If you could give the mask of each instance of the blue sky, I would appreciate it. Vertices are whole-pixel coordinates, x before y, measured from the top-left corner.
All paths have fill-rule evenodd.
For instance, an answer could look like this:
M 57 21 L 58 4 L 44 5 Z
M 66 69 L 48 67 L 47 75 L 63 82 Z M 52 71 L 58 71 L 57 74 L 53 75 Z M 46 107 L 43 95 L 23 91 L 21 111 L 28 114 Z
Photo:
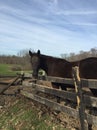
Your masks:
M 92 48 L 97 47 L 97 0 L 0 0 L 0 54 L 14 54 L 16 55 L 19 51 L 27 49 L 31 49 L 37 51 L 37 49 L 41 49 L 41 53 L 54 56 L 60 56 L 60 54 L 68 53 L 73 52 L 77 53 L 81 50 L 86 51 L 90 50 Z

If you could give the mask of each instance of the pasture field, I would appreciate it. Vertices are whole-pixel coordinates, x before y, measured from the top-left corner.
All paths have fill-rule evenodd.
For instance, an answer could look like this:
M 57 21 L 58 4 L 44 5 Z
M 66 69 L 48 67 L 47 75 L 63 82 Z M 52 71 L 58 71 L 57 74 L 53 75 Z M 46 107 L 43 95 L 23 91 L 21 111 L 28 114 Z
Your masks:
M 3 76 L 8 76 L 6 75 L 11 76 L 16 76 L 18 74 L 16 73 L 21 73 L 22 72 L 22 66 L 18 65 L 10 64 L 0 64 L 0 75 Z M 25 72 L 30 72 L 32 71 L 23 70 Z M 20 69 L 21 67 L 21 71 Z
M 0 64 L 0 75 L 16 75 L 17 71 L 13 71 L 12 69 L 13 65 L 9 64 Z

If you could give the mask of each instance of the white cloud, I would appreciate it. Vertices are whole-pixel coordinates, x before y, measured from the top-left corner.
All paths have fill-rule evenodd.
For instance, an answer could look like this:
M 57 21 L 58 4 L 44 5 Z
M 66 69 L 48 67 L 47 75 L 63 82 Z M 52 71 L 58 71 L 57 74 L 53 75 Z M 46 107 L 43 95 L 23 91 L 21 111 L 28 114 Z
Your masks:
M 97 11 L 93 10 L 95 11 L 84 11 L 74 10 L 76 11 L 72 10 L 67 10 L 63 11 L 65 10 L 61 11 L 61 10 L 55 13 L 58 15 L 97 15 Z
M 76 22 L 78 23 L 70 23 L 73 25 L 86 26 L 92 27 L 95 26 L 93 27 L 97 26 L 97 23 L 90 23 L 86 22 L 88 23 Z
M 97 39 L 96 35 L 97 33 L 96 29 L 97 23 L 97 10 L 92 8 L 90 10 L 90 5 L 85 7 L 85 3 L 82 9 L 82 4 L 83 0 L 82 1 L 78 3 L 77 0 L 72 1 L 62 0 L 44 0 L 38 1 L 34 0 L 22 1 L 17 0 L 16 4 L 14 1 L 9 0 L 9 2 L 1 4 L 3 5 L 1 6 L 0 4 L 0 46 L 2 42 L 1 51 L 4 52 L 2 51 L 9 50 L 12 54 L 12 49 L 14 53 L 14 51 L 25 48 L 39 49 L 40 48 L 44 53 L 48 53 L 54 55 L 58 55 L 62 53 L 74 51 L 82 50 L 82 48 L 86 48 L 87 49 L 97 43 Z M 78 6 L 75 5 L 77 4 Z M 94 3 L 93 6 L 94 8 Z

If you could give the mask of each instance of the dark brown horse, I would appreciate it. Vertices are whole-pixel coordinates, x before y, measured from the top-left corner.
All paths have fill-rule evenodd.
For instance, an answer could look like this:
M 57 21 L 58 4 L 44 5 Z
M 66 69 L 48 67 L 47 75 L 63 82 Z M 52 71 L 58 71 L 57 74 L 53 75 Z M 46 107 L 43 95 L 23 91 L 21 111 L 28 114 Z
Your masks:
M 36 79 L 37 78 L 39 69 L 43 69 L 46 73 L 48 76 L 52 76 L 66 78 L 72 78 L 72 67 L 77 66 L 79 66 L 80 76 L 81 78 L 90 79 L 97 79 L 97 58 L 93 57 L 84 59 L 79 61 L 71 62 L 67 61 L 63 59 L 53 57 L 45 55 L 40 54 L 40 50 L 38 50 L 37 53 L 33 53 L 30 51 L 29 50 L 29 54 L 31 57 L 31 62 L 33 71 L 33 75 Z M 93 89 L 90 90 L 94 93 L 93 94 L 97 95 L 97 91 Z M 63 89 L 66 89 L 64 88 L 63 87 L 62 85 L 62 88 Z

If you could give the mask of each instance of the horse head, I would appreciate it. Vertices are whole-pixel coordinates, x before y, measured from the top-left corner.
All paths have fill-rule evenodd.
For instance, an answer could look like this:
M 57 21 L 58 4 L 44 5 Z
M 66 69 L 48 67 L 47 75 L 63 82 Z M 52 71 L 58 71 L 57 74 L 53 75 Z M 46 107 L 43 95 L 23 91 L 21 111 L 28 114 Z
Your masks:
M 40 57 L 39 59 L 40 55 L 40 50 L 38 50 L 37 53 L 33 53 L 30 51 L 29 50 L 29 54 L 31 57 L 31 62 L 33 73 L 33 77 L 36 78 L 38 77 L 38 72 L 40 68 Z

